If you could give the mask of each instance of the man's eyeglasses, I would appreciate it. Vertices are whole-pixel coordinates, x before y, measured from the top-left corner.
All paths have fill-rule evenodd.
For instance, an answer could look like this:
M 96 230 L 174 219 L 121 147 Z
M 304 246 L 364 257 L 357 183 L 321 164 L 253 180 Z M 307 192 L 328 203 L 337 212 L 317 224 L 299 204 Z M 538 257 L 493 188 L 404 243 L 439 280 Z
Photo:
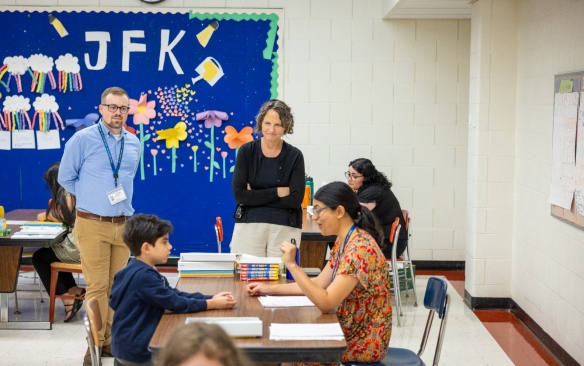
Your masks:
M 317 220 L 321 214 L 319 213 L 326 209 L 329 208 L 325 206 L 317 209 L 314 208 L 314 206 L 308 206 L 307 209 L 307 213 L 309 218 Z
M 109 112 L 114 113 L 119 109 L 121 114 L 127 114 L 129 111 L 130 107 L 126 106 L 119 106 L 112 104 L 102 104 L 102 105 L 107 107 Z
M 351 175 L 351 173 L 347 171 L 346 173 L 345 171 L 345 177 L 349 180 L 355 180 L 361 177 L 363 177 L 363 175 L 357 175 L 355 174 Z

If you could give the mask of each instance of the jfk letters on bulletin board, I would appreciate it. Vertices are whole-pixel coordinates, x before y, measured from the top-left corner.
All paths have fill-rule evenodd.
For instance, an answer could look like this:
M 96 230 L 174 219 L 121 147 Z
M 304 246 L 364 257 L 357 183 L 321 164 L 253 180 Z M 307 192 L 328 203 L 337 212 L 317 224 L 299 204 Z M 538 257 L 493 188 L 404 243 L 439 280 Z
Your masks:
M 584 71 L 571 73 L 556 75 L 554 82 L 553 144 L 552 151 L 552 179 L 550 192 L 551 214 L 579 227 L 584 227 L 584 102 Z
M 102 91 L 109 86 L 121 86 L 130 94 L 130 109 L 126 129 L 138 137 L 141 144 L 141 154 L 134 183 L 133 205 L 137 213 L 151 213 L 171 221 L 175 229 L 172 235 L 173 254 L 190 251 L 216 251 L 215 217 L 222 216 L 227 239 L 231 237 L 235 204 L 231 190 L 231 180 L 238 150 L 242 143 L 258 138 L 253 129 L 257 112 L 262 103 L 271 98 L 282 98 L 282 9 L 168 9 L 144 10 L 117 8 L 84 9 L 79 8 L 51 9 L 43 6 L 35 10 L 3 7 L 0 11 L 0 24 L 4 25 L 0 50 L 0 158 L 2 169 L 0 203 L 8 211 L 20 208 L 44 208 L 50 195 L 43 181 L 43 173 L 50 164 L 61 159 L 64 145 L 76 131 L 95 124 L 99 120 L 98 107 Z

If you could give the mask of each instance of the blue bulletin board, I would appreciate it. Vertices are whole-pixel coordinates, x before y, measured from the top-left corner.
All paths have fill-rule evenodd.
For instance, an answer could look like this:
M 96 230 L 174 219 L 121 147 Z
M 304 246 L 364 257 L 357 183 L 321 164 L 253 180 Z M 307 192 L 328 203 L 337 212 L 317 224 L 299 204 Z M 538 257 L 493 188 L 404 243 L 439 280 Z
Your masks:
M 238 148 L 243 143 L 259 137 L 253 131 L 255 116 L 262 102 L 281 95 L 281 13 L 272 9 L 268 11 L 246 9 L 246 13 L 214 12 L 199 13 L 195 10 L 159 9 L 155 11 L 91 11 L 72 9 L 55 11 L 27 11 L 14 9 L 0 12 L 0 23 L 5 25 L 0 46 L 0 101 L 3 109 L 0 120 L 0 161 L 2 165 L 0 192 L 0 204 L 8 211 L 20 208 L 45 208 L 50 195 L 42 179 L 43 173 L 52 162 L 60 160 L 66 141 L 78 130 L 95 123 L 99 117 L 97 108 L 103 89 L 112 86 L 120 86 L 128 91 L 132 107 L 126 127 L 139 137 L 142 147 L 142 156 L 136 177 L 133 203 L 137 213 L 152 213 L 171 221 L 176 229 L 171 237 L 174 255 L 184 251 L 216 251 L 214 225 L 216 215 L 223 218 L 225 233 L 223 251 L 229 251 L 235 204 L 231 189 L 232 173 Z

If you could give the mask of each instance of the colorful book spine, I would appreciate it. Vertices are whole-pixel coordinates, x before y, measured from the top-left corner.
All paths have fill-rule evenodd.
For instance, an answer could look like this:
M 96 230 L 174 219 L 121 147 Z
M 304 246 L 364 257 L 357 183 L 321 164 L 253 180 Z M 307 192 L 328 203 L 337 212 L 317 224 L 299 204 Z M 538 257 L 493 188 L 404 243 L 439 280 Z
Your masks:
M 240 264 L 240 270 L 249 269 L 269 270 L 279 270 L 280 266 L 277 264 Z
M 278 272 L 256 273 L 251 273 L 243 272 L 241 273 L 240 274 L 240 280 L 278 280 L 279 278 L 279 274 Z

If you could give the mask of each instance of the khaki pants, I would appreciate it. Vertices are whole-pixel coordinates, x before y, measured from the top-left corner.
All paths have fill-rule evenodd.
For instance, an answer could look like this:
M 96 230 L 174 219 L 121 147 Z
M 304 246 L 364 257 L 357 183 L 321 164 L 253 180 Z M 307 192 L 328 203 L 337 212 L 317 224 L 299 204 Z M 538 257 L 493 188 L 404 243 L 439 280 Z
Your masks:
M 117 224 L 103 222 L 77 217 L 75 224 L 74 236 L 80 252 L 83 273 L 87 287 L 85 296 L 86 300 L 96 297 L 98 301 L 103 326 L 99 333 L 101 346 L 110 344 L 111 327 L 113 318 L 113 310 L 109 307 L 108 303 L 114 276 L 117 272 L 125 267 L 128 261 L 130 252 L 122 239 L 125 223 Z
M 301 229 L 281 225 L 262 223 L 235 223 L 230 249 L 231 253 L 242 253 L 262 257 L 280 257 L 282 254 L 280 250 L 280 246 L 283 241 L 291 242 L 291 239 L 295 239 L 299 248 L 301 237 Z

